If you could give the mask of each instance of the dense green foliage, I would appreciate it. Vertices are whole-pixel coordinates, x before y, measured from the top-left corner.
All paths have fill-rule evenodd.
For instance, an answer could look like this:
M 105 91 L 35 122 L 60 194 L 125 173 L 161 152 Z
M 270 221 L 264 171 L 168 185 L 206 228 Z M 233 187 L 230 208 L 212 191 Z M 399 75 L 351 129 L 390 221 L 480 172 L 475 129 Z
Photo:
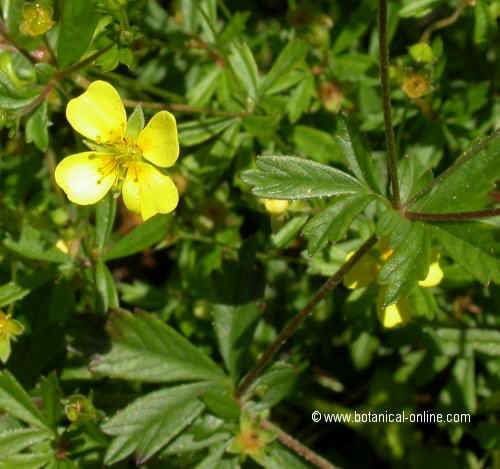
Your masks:
M 158 0 L 2 0 L 0 59 L 0 354 L 0 469 L 133 467 L 182 469 L 291 468 L 500 468 L 500 191 L 500 44 L 498 0 L 392 0 L 388 6 L 388 30 L 377 26 L 377 13 L 386 0 L 292 0 L 286 1 Z M 65 117 L 66 105 L 97 79 L 115 86 L 128 109 L 130 133 L 137 132 L 157 111 L 169 110 L 177 119 L 181 158 L 165 171 L 177 185 L 181 200 L 173 214 L 158 214 L 144 222 L 124 206 L 117 186 L 95 205 L 72 205 L 54 179 L 54 170 L 63 157 L 87 150 L 89 143 L 72 129 Z M 369 423 L 312 421 L 313 412 L 351 416 L 355 413 L 471 414 L 469 423 Z M 385 128 L 380 70 L 388 72 L 397 165 L 391 175 L 390 133 Z M 380 67 L 379 44 L 387 31 L 391 67 Z M 429 272 L 442 273 L 444 278 L 428 283 Z

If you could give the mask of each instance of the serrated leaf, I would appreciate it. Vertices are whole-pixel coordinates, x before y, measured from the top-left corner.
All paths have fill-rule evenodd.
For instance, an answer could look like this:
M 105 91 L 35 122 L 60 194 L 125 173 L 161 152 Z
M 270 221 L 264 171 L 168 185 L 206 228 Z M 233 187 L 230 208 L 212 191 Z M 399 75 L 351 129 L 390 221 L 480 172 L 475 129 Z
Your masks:
M 206 141 L 220 133 L 234 123 L 236 119 L 232 117 L 217 117 L 213 118 L 180 124 L 178 127 L 180 144 L 183 146 L 193 146 Z
M 265 94 L 270 92 L 274 84 L 286 74 L 290 73 L 298 63 L 304 59 L 309 47 L 305 41 L 298 39 L 294 39 L 287 44 L 275 61 L 271 69 L 262 81 L 259 87 L 259 94 Z
M 384 193 L 385 189 L 376 178 L 371 158 L 371 154 L 357 129 L 352 121 L 345 116 L 341 115 L 337 122 L 337 131 L 335 139 L 342 157 L 347 163 L 350 169 L 359 180 L 363 181 L 371 188 L 377 192 Z
M 3 469 L 37 469 L 41 468 L 45 466 L 53 460 L 54 454 L 51 452 L 49 453 L 20 454 L 10 456 L 0 461 L 0 468 Z
M 500 284 L 500 245 L 498 229 L 490 225 L 479 222 L 472 221 L 470 222 L 451 222 L 428 225 L 432 234 L 442 245 L 450 256 L 467 271 L 484 284 L 488 284 L 491 280 Z
M 9 371 L 5 370 L 0 373 L 0 408 L 10 415 L 38 428 L 50 430 L 44 420 L 43 416 L 30 397 Z
M 218 445 L 212 447 L 208 455 L 201 461 L 196 465 L 194 469 L 219 469 L 219 463 L 228 445 L 225 442 Z
M 22 451 L 24 449 L 51 438 L 52 434 L 45 430 L 30 428 L 21 428 L 23 429 L 9 430 L 0 433 L 0 468 L 2 461 L 12 455 Z
M 102 257 L 104 261 L 126 257 L 141 251 L 161 241 L 166 235 L 172 221 L 172 216 L 161 215 L 157 215 L 138 226 L 126 235 L 121 238 L 114 244 L 110 248 Z
M 412 211 L 431 213 L 443 213 L 443 206 L 447 212 L 456 212 L 480 209 L 488 202 L 487 193 L 493 190 L 496 181 L 500 179 L 500 166 L 498 162 L 500 155 L 500 132 L 496 131 L 493 135 L 476 142 L 446 171 L 440 177 L 440 182 L 429 192 L 410 207 Z
M 356 216 L 361 213 L 374 198 L 372 195 L 347 195 L 340 196 L 329 206 L 310 220 L 303 229 L 303 234 L 308 240 L 308 250 L 310 255 L 314 255 L 319 250 L 323 248 L 330 241 L 335 242 L 341 239 L 346 233 Z
M 294 123 L 299 120 L 303 113 L 308 110 L 311 100 L 315 93 L 314 80 L 312 73 L 307 73 L 304 78 L 294 89 L 291 93 L 287 103 L 287 110 L 290 121 Z
M 58 61 L 61 67 L 67 67 L 74 64 L 81 58 L 88 48 L 91 42 L 97 23 L 99 16 L 96 6 L 92 0 L 73 0 L 70 2 L 65 2 L 60 23 L 60 27 L 57 46 L 57 55 Z
M 112 340 L 111 350 L 107 354 L 98 356 L 91 364 L 91 371 L 115 377 L 146 382 L 164 383 L 185 380 L 222 380 L 226 377 L 219 367 L 207 356 L 176 331 L 152 315 L 145 313 L 133 314 L 123 311 L 114 311 L 112 315 L 107 328 Z
M 187 91 L 188 104 L 195 106 L 203 106 L 207 104 L 214 93 L 219 82 L 219 79 L 223 69 L 219 66 L 215 64 L 203 69 L 202 74 L 197 82 Z
M 430 239 L 422 223 L 409 221 L 392 210 L 387 210 L 380 218 L 378 229 L 380 235 L 388 238 L 390 247 L 394 252 L 385 263 L 380 271 L 378 279 L 381 284 L 386 285 L 382 306 L 384 308 L 407 296 L 417 287 L 418 281 L 424 279 L 428 272 L 431 258 L 430 254 Z
M 124 458 L 135 451 L 137 463 L 142 464 L 169 442 L 200 415 L 204 408 L 198 397 L 212 385 L 205 382 L 178 386 L 153 392 L 136 400 L 105 423 L 101 428 L 105 433 L 117 437 L 108 449 L 105 458 L 106 464 L 112 464 Z
M 224 360 L 226 367 L 236 383 L 243 372 L 243 367 L 248 351 L 248 345 L 251 341 L 261 313 L 255 302 L 240 306 L 220 305 L 215 305 L 214 309 L 212 313 L 214 320 L 214 326 L 219 346 L 219 350 Z
M 259 156 L 256 161 L 257 169 L 245 171 L 241 177 L 247 183 L 253 186 L 252 191 L 255 196 L 278 199 L 305 199 L 319 197 L 325 197 L 343 194 L 354 194 L 366 192 L 366 187 L 351 176 L 337 169 L 301 158 L 289 156 Z
M 257 98 L 257 92 L 259 80 L 257 66 L 251 50 L 246 43 L 240 43 L 231 44 L 229 60 L 231 67 L 235 75 L 236 75 L 243 85 L 245 90 L 249 97 L 255 101 Z

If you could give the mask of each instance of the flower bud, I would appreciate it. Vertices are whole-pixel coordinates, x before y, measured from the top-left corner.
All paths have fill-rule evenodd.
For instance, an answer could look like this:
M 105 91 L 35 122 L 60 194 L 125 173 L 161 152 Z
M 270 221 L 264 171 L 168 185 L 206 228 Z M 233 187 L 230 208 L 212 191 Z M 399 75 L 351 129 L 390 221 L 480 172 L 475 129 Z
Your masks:
M 429 44 L 425 42 L 420 42 L 413 45 L 409 47 L 409 53 L 415 62 L 420 63 L 432 63 L 435 59 L 433 51 Z
M 75 394 L 70 396 L 65 403 L 65 407 L 64 408 L 66 416 L 71 422 L 83 421 L 87 421 L 91 420 L 95 421 L 98 419 L 99 415 L 92 402 L 92 400 L 83 395 L 79 394 Z
M 429 77 L 426 73 L 419 71 L 415 71 L 417 72 L 412 72 L 406 75 L 403 82 L 402 88 L 405 93 L 411 98 L 415 99 L 420 98 L 427 94 L 431 91 L 431 82 Z
M 54 24 L 52 17 L 53 15 L 53 10 L 51 6 L 43 2 L 36 2 L 32 3 L 26 3 L 23 8 L 23 14 L 24 20 L 19 27 L 22 34 L 35 37 L 44 34 L 52 28 Z

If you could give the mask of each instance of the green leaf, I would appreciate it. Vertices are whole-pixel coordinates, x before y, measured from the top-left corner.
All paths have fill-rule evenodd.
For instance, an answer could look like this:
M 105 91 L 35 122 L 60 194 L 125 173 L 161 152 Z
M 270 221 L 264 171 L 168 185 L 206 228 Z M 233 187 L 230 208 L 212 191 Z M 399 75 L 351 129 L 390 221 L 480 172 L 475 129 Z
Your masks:
M 423 16 L 431 11 L 435 4 L 441 0 L 406 0 L 403 7 L 399 10 L 399 16 L 403 18 L 415 17 L 419 17 Z
M 43 404 L 42 413 L 46 422 L 51 428 L 55 430 L 60 419 L 64 416 L 64 412 L 62 404 L 63 395 L 61 390 L 56 372 L 54 371 L 47 376 L 42 378 L 40 382 L 40 387 Z
M 102 426 L 102 430 L 107 434 L 116 436 L 106 452 L 105 463 L 110 464 L 116 463 L 135 451 L 137 464 L 141 465 L 168 443 L 199 416 L 205 407 L 197 398 L 210 387 L 212 383 L 194 383 L 156 391 L 139 398 L 119 412 Z
M 0 433 L 0 468 L 4 459 L 11 455 L 19 452 L 26 448 L 51 438 L 52 434 L 45 430 L 30 428 L 20 428 L 22 429 L 8 430 Z
M 249 351 L 248 344 L 251 343 L 261 312 L 255 303 L 238 306 L 222 305 L 216 305 L 212 313 L 214 321 L 214 326 L 218 342 L 220 352 L 227 368 L 235 383 L 237 382 L 243 372 L 246 359 Z
M 294 89 L 291 93 L 287 103 L 287 110 L 290 121 L 294 123 L 298 121 L 304 112 L 308 110 L 311 100 L 315 93 L 314 77 L 311 73 L 307 73 L 304 78 Z
M 212 447 L 208 455 L 199 463 L 193 469 L 216 469 L 220 468 L 219 463 L 228 445 L 225 441 L 224 443 Z
M 271 236 L 271 240 L 273 245 L 278 248 L 284 248 L 288 246 L 294 239 L 296 239 L 309 217 L 308 215 L 301 215 L 294 217 L 290 220 L 282 227 L 275 233 Z
M 256 410 L 260 411 L 265 409 L 269 409 L 273 407 L 283 399 L 289 396 L 296 385 L 301 371 L 296 367 L 284 362 L 275 362 L 270 369 L 260 376 L 248 390 L 246 394 L 250 395 L 256 392 L 259 396 L 259 401 L 254 404 Z
M 103 260 L 108 261 L 114 259 L 126 257 L 141 251 L 161 241 L 166 235 L 172 221 L 172 217 L 164 215 L 157 215 L 138 226 L 111 246 L 109 250 L 103 255 Z
M 96 299 L 96 308 L 97 312 L 104 313 L 108 311 L 108 308 L 117 308 L 119 305 L 118 295 L 115 283 L 111 273 L 104 262 L 102 260 L 98 259 L 95 266 Z
M 355 217 L 363 211 L 374 198 L 372 195 L 345 195 L 337 198 L 325 209 L 310 220 L 303 229 L 303 234 L 308 240 L 308 250 L 310 255 L 314 255 L 319 250 L 323 248 L 329 241 L 336 242 L 342 238 L 347 232 Z
M 497 423 L 481 422 L 476 429 L 472 431 L 473 436 L 479 440 L 481 447 L 487 450 L 500 450 L 500 425 Z
M 351 176 L 337 169 L 301 158 L 288 156 L 260 156 L 257 160 L 257 169 L 245 171 L 241 176 L 244 181 L 253 186 L 252 190 L 253 194 L 259 197 L 282 199 L 303 199 L 332 196 L 343 194 L 354 194 L 366 192 L 365 186 Z
M 443 206 L 447 212 L 454 212 L 474 210 L 482 208 L 488 201 L 486 194 L 494 189 L 496 181 L 500 178 L 500 165 L 498 161 L 500 154 L 500 132 L 497 131 L 489 137 L 482 139 L 475 143 L 446 171 L 440 177 L 440 181 L 432 190 L 411 206 L 412 211 L 431 213 L 443 213 Z
M 187 93 L 188 103 L 193 106 L 202 106 L 207 105 L 210 99 L 216 90 L 222 70 L 223 69 L 219 66 L 215 64 L 201 70 L 202 73 L 197 82 L 194 83 L 194 86 L 189 88 Z
M 74 64 L 80 59 L 87 50 L 90 44 L 99 18 L 99 14 L 93 0 L 72 0 L 64 2 L 57 45 L 57 57 L 60 66 L 64 68 Z
M 477 406 L 475 375 L 475 363 L 473 353 L 470 356 L 457 358 L 451 372 L 450 381 L 442 390 L 439 396 L 440 403 L 448 408 L 455 409 L 461 412 L 468 411 L 466 412 L 475 413 Z
M 370 152 L 366 147 L 365 142 L 355 127 L 354 123 L 348 118 L 344 116 L 340 116 L 337 122 L 337 133 L 335 139 L 339 147 L 343 158 L 347 163 L 350 169 L 359 180 L 366 182 L 367 185 L 378 193 L 385 193 L 385 189 L 379 180 L 377 180 L 373 166 Z
M 47 112 L 47 100 L 43 100 L 41 104 L 37 108 L 28 119 L 26 123 L 26 140 L 28 143 L 33 142 L 39 150 L 46 151 L 49 143 L 49 137 L 48 128 L 49 124 Z
M 101 252 L 108 241 L 111 235 L 113 229 L 115 218 L 117 205 L 116 200 L 111 193 L 108 193 L 100 202 L 96 204 L 96 245 L 100 252 Z
M 9 371 L 5 370 L 0 373 L 0 409 L 2 409 L 10 415 L 38 428 L 45 429 L 51 431 L 44 420 L 43 416 L 30 397 Z
M 179 138 L 181 146 L 192 146 L 197 145 L 210 139 L 222 132 L 236 121 L 236 119 L 232 117 L 216 117 L 203 120 L 190 122 L 181 124 L 178 126 Z
M 487 356 L 496 357 L 500 356 L 500 331 L 491 329 L 471 328 L 473 329 L 445 328 L 435 328 L 427 327 L 423 329 L 425 341 L 430 339 L 432 345 L 439 354 L 443 354 L 449 356 L 461 355 L 462 356 L 470 356 L 474 351 Z
M 491 25 L 495 22 L 490 18 L 489 8 L 485 1 L 481 0 L 477 0 L 474 9 L 475 22 L 474 23 L 474 36 L 473 34 L 475 44 L 481 44 L 485 42 L 491 29 Z
M 389 239 L 389 246 L 394 252 L 382 267 L 378 277 L 380 284 L 387 285 L 384 295 L 382 307 L 386 307 L 396 302 L 400 298 L 406 297 L 417 287 L 418 281 L 424 279 L 428 273 L 431 259 L 430 252 L 430 239 L 426 232 L 424 225 L 418 222 L 410 222 L 392 210 L 387 210 L 380 218 L 378 229 L 379 234 Z
M 9 238 L 4 240 L 4 245 L 9 249 L 15 252 L 25 258 L 53 263 L 64 263 L 70 261 L 71 257 L 55 247 L 55 243 L 51 243 L 45 239 L 44 233 L 25 223 L 24 223 L 19 241 L 15 241 Z
M 12 281 L 0 286 L 0 307 L 8 305 L 24 297 L 30 293 L 31 289 L 26 287 L 24 287 L 15 282 Z
M 141 105 L 137 105 L 132 113 L 128 119 L 127 126 L 127 136 L 134 140 L 138 137 L 140 133 L 144 128 L 145 124 L 145 120 L 143 111 Z
M 333 137 L 329 133 L 307 126 L 297 125 L 293 131 L 293 140 L 298 150 L 301 154 L 308 155 L 314 160 L 325 164 L 335 162 L 339 163 L 344 163 L 344 159 L 342 154 L 341 149 Z
M 484 284 L 488 284 L 491 280 L 500 284 L 500 243 L 498 237 L 498 228 L 484 223 L 472 221 L 470 222 L 452 222 L 429 225 L 431 233 L 442 245 L 450 256 L 468 272 Z
M 212 360 L 177 332 L 166 324 L 150 314 L 142 313 L 134 315 L 124 311 L 114 311 L 107 327 L 112 340 L 112 346 L 109 353 L 96 357 L 91 364 L 92 371 L 114 377 L 147 382 L 164 383 L 183 380 L 219 380 L 224 379 L 224 373 Z
M 251 50 L 246 43 L 240 43 L 231 44 L 229 60 L 233 72 L 243 85 L 246 92 L 253 101 L 256 101 L 257 97 L 257 92 L 259 80 L 257 66 Z
M 294 39 L 287 44 L 275 61 L 271 69 L 262 81 L 259 87 L 259 94 L 264 94 L 269 93 L 272 88 L 283 76 L 292 72 L 295 66 L 304 59 L 310 46 L 305 41 L 298 39 Z
M 54 455 L 52 451 L 47 453 L 41 453 L 19 454 L 13 455 L 4 459 L 0 460 L 0 468 L 3 469 L 39 469 L 44 467 L 54 459 Z
M 266 469 L 311 469 L 311 466 L 305 462 L 305 461 L 281 446 L 274 443 L 269 450 L 269 454 L 266 467 Z

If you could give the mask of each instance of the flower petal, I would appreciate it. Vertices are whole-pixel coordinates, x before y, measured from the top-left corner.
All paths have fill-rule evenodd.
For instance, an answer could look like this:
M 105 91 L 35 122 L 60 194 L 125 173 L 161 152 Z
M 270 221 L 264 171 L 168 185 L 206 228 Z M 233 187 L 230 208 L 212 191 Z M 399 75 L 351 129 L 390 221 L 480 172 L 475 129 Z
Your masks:
M 55 178 L 56 182 L 64 191 L 67 195 L 69 200 L 77 204 L 84 205 L 94 204 L 105 196 L 116 180 L 117 173 L 113 156 L 106 153 L 84 152 L 65 157 L 57 166 L 55 172 Z
M 116 142 L 124 136 L 126 131 L 126 112 L 120 96 L 114 87 L 110 84 L 106 82 L 98 80 L 91 83 L 85 92 L 80 96 L 69 101 L 66 110 L 66 117 L 73 128 L 78 132 L 87 138 L 100 143 Z
M 141 149 L 145 158 L 156 165 L 162 167 L 168 167 L 173 165 L 177 159 L 179 154 L 179 146 L 176 122 L 175 117 L 167 111 L 161 111 L 154 115 L 143 130 L 140 133 L 137 140 L 137 144 Z
M 169 213 L 175 209 L 178 203 L 179 198 L 177 189 L 171 178 L 163 174 L 151 165 L 146 163 L 135 163 L 135 164 L 129 168 L 124 186 L 124 200 L 127 206 L 132 210 L 137 211 L 139 201 L 140 212 L 143 219 L 145 221 L 158 213 Z
M 137 170 L 136 165 L 131 165 L 128 170 L 122 187 L 122 194 L 124 203 L 128 210 L 138 213 L 142 212 L 141 211 L 140 192 L 140 187 L 138 179 L 138 174 Z
M 436 262 L 431 263 L 428 273 L 425 279 L 418 282 L 419 285 L 423 287 L 433 287 L 438 285 L 441 281 L 444 275 L 442 269 L 441 269 L 438 261 L 434 261 Z

